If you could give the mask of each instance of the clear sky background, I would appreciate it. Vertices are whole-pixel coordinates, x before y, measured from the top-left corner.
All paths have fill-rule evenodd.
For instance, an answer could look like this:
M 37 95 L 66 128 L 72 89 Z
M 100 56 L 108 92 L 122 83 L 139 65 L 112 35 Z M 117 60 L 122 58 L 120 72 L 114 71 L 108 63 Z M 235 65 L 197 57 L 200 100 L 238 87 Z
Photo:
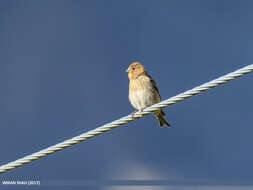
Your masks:
M 0 6 L 0 166 L 105 124 L 128 114 L 134 110 L 128 100 L 128 79 L 125 70 L 132 61 L 141 61 L 158 84 L 163 100 L 252 63 L 253 57 L 253 0 L 138 0 L 82 0 L 1 0 Z M 11 180 L 93 180 L 130 179 L 198 181 L 213 180 L 244 181 L 253 181 L 252 122 L 253 74 L 241 78 L 164 109 L 168 121 L 172 124 L 172 128 L 159 128 L 155 117 L 151 115 L 69 148 L 0 175 L 0 179 Z M 17 189 L 28 188 L 16 185 Z

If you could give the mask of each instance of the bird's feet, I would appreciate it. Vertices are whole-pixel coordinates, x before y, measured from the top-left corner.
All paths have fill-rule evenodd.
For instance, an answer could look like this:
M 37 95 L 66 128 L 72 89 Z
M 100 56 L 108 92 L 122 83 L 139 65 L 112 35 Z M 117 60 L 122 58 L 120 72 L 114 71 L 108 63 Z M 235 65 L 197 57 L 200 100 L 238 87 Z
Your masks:
M 131 113 L 131 115 L 132 119 L 133 119 L 136 112 L 140 110 L 135 110 L 135 111 Z
M 135 111 L 131 113 L 132 119 L 134 118 L 135 113 L 139 111 L 142 112 L 144 110 L 142 109 L 140 110 L 135 110 Z

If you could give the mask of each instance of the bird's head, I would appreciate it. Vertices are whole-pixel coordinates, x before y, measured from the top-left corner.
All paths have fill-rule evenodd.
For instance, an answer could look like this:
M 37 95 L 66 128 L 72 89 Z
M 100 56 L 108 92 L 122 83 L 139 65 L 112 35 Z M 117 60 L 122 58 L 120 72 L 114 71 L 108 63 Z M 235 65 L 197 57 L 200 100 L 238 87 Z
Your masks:
M 125 71 L 128 72 L 128 76 L 130 80 L 133 79 L 137 78 L 139 75 L 146 71 L 143 65 L 139 62 L 133 62 L 133 63 L 129 65 L 128 69 Z

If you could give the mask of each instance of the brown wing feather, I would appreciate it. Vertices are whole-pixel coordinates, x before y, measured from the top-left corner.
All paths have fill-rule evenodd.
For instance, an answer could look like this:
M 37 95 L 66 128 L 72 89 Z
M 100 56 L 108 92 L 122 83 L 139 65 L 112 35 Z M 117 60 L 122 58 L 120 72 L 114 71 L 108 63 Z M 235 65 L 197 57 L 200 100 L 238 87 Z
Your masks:
M 150 82 L 151 82 L 153 87 L 154 87 L 160 98 L 161 100 L 161 96 L 157 85 L 154 79 L 147 73 L 146 73 L 150 80 Z
M 138 77 L 143 76 L 144 76 L 149 79 L 153 87 L 159 96 L 161 101 L 161 96 L 157 85 L 154 79 L 145 71 L 141 73 L 138 75 Z

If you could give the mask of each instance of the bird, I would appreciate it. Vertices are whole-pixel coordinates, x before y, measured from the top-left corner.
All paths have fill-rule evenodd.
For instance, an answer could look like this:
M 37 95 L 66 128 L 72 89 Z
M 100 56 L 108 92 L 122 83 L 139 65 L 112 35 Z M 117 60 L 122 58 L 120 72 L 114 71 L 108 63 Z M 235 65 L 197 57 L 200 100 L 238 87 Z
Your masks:
M 161 102 L 161 98 L 159 90 L 155 81 L 148 73 L 144 66 L 139 62 L 134 62 L 132 63 L 131 63 L 126 71 L 128 73 L 129 83 L 129 100 L 132 106 L 136 109 L 137 109 L 133 114 L 137 111 L 141 111 L 145 108 L 157 103 Z M 167 127 L 171 127 L 170 123 L 166 121 L 165 116 L 165 114 L 162 109 L 160 109 L 154 112 L 154 113 L 159 122 L 160 127 L 163 127 L 165 124 Z

